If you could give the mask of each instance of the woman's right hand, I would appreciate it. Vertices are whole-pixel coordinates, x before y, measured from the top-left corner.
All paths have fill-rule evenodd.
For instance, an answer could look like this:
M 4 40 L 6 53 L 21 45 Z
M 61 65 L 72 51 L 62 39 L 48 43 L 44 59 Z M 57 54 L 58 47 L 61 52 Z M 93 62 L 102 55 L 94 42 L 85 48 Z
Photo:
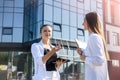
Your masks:
M 80 48 L 76 48 L 78 49 L 76 50 L 79 55 L 82 55 L 82 50 Z

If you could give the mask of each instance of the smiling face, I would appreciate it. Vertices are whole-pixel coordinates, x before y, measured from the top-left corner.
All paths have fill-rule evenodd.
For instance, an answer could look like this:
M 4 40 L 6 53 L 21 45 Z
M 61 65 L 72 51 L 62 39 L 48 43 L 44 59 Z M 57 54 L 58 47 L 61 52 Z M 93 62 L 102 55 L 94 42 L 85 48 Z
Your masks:
M 49 26 L 44 26 L 42 29 L 40 34 L 41 34 L 42 39 L 45 39 L 46 40 L 51 38 L 52 34 L 52 28 Z

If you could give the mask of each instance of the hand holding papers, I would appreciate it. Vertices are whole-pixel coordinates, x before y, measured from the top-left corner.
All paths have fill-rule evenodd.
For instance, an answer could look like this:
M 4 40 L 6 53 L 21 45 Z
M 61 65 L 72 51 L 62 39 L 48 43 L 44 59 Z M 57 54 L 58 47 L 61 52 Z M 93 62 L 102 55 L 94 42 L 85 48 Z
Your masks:
M 86 48 L 87 44 L 87 43 L 80 41 L 77 40 L 79 39 L 75 39 L 76 42 L 79 48 L 84 49 Z

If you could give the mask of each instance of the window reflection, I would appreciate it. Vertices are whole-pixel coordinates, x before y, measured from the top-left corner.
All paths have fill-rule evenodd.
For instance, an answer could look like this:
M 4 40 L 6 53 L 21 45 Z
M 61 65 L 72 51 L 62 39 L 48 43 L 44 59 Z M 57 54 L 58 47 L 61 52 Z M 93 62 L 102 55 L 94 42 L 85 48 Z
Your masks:
M 90 10 L 91 6 L 90 8 L 90 0 L 86 0 L 84 1 L 85 5 L 84 3 L 85 7 L 84 5 L 85 9 L 86 10 Z
M 4 1 L 4 6 L 11 7 L 13 7 L 13 1 Z
M 55 31 L 61 32 L 61 25 L 56 23 L 54 23 L 53 28 L 54 32 Z
M 76 23 L 77 19 L 76 21 L 77 18 L 76 13 L 70 12 L 70 25 L 73 26 L 77 26 L 77 21 Z
M 53 38 L 60 39 L 61 39 L 61 32 L 53 31 Z
M 23 8 L 14 8 L 14 12 L 19 12 L 23 13 Z
M 23 27 L 23 14 L 19 14 L 15 13 L 14 16 L 14 27 Z
M 84 41 L 85 41 L 85 36 L 84 38 L 85 35 L 84 30 L 79 28 L 78 29 L 78 34 L 77 32 L 78 38 L 79 40 Z
M 78 21 L 77 19 L 78 23 L 78 28 L 83 28 L 83 24 L 82 26 L 84 19 L 83 15 L 79 14 L 78 15 L 78 19 L 77 17 Z
M 11 8 L 5 7 L 4 10 L 4 12 L 13 12 L 13 8 Z
M 61 3 L 59 2 L 54 1 L 54 6 L 61 8 Z
M 69 11 L 65 10 L 63 10 L 62 13 L 62 24 L 70 25 L 69 24 L 69 18 L 70 14 L 69 16 Z
M 12 26 L 13 18 L 13 14 L 11 13 L 4 13 L 4 17 L 3 26 L 10 26 L 11 27 Z
M 3 15 L 2 17 L 3 13 L 0 13 L 0 26 L 2 26 L 2 25 Z
M 56 38 L 61 39 L 61 24 L 55 23 L 53 25 L 53 38 Z
M 12 35 L 12 33 L 13 29 L 8 27 L 4 27 L 2 31 L 3 31 L 2 34 L 5 35 Z
M 78 2 L 82 2 L 83 4 L 84 0 L 77 0 Z
M 75 12 L 77 12 L 77 8 L 75 7 L 70 6 L 70 11 Z
M 52 21 L 52 6 L 46 5 L 44 7 L 44 19 L 50 21 Z M 48 14 L 49 12 L 49 16 Z
M 84 14 L 84 10 L 82 9 L 77 8 L 78 15 L 80 12 L 80 14 Z
M 22 37 L 23 33 L 22 35 L 23 31 L 22 33 L 22 28 L 13 28 L 13 42 L 22 42 Z M 18 35 L 18 33 L 19 33 L 19 34 Z M 18 38 L 18 36 L 19 36 L 19 37 Z
M 53 0 L 56 1 L 61 2 L 63 0 Z
M 68 10 L 69 10 L 69 7 L 71 6 L 64 4 L 62 4 L 62 8 Z
M 97 1 L 97 6 L 98 8 L 102 8 L 102 3 L 98 2 Z
M 54 0 L 44 0 L 45 3 L 52 5 L 52 1 Z
M 44 21 L 44 25 L 45 24 L 53 25 L 53 23 L 49 21 Z
M 62 0 L 62 3 L 67 4 L 69 4 L 69 0 Z
M 24 7 L 24 0 L 15 0 L 15 7 Z
M 78 35 L 80 36 L 84 36 L 84 30 L 79 28 L 78 29 Z
M 12 40 L 12 35 L 3 35 L 2 38 L 2 42 L 11 42 Z
M 0 6 L 3 6 L 3 0 L 0 0 L 1 2 L 0 1 Z
M 75 0 L 70 0 L 70 5 L 76 7 L 77 1 Z
M 38 0 L 38 5 L 39 5 L 43 3 L 43 0 Z
M 53 13 L 54 19 L 53 17 L 54 21 L 54 22 L 61 23 L 61 9 L 59 8 L 54 7 L 54 15 Z
M 0 7 L 0 12 L 3 12 L 3 7 Z
M 66 40 L 67 40 L 71 39 L 69 37 L 69 32 L 70 34 L 69 30 L 70 32 L 69 27 L 69 26 L 62 25 L 62 38 Z
M 71 27 L 70 28 L 70 40 L 73 40 L 77 38 L 77 28 Z
M 96 4 L 96 1 L 91 0 L 91 9 L 92 11 L 96 11 L 97 7 L 95 4 Z
M 80 2 L 77 2 L 77 7 L 81 9 L 84 9 L 84 4 Z
M 28 41 L 29 37 L 28 35 L 29 31 L 25 29 L 24 30 L 24 42 Z

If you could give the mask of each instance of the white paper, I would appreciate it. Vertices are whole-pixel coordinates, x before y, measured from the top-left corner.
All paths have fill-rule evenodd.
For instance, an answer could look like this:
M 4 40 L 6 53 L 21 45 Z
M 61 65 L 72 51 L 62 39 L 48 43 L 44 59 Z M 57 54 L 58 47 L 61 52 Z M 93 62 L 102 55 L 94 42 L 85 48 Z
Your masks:
M 87 43 L 82 41 L 80 41 L 77 39 L 75 39 L 76 42 L 79 48 L 85 49 L 87 45 Z

